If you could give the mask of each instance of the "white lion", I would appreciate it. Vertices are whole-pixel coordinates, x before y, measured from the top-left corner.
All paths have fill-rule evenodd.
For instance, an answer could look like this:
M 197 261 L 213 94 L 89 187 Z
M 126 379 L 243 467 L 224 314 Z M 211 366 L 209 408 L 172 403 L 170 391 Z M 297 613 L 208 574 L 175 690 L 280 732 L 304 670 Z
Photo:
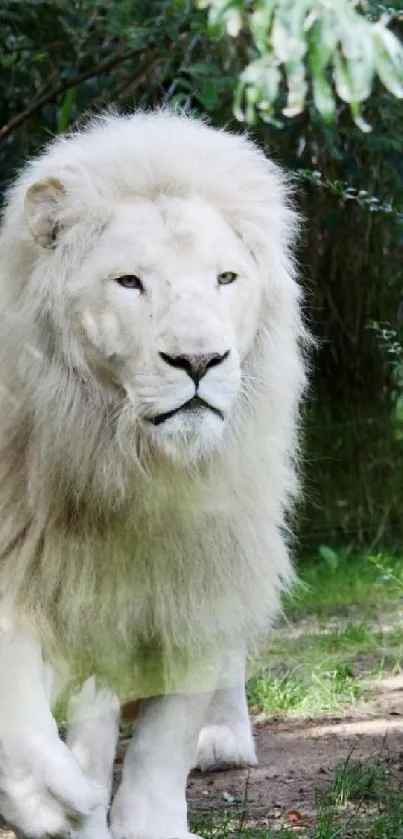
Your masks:
M 185 839 L 188 834 L 185 792 L 188 770 L 195 761 L 203 770 L 224 763 L 254 763 L 255 755 L 244 692 L 244 657 L 265 635 L 279 605 L 279 592 L 293 577 L 285 537 L 285 518 L 298 484 L 295 468 L 299 405 L 304 383 L 300 297 L 290 253 L 297 225 L 285 176 L 246 138 L 213 129 L 201 121 L 164 111 L 104 117 L 83 130 L 53 142 L 42 156 L 28 164 L 8 193 L 0 240 L 0 403 L 0 811 L 26 837 L 72 833 L 81 839 Z M 120 702 L 145 696 L 118 791 L 107 819 Z M 85 685 L 70 701 L 70 730 L 66 744 L 60 741 L 50 705 L 62 683 Z

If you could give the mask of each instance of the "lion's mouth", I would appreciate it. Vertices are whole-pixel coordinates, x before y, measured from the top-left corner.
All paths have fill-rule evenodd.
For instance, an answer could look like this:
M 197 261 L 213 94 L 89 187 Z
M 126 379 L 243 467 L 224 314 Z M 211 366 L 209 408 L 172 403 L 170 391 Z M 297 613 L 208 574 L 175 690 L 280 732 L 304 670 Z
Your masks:
M 199 396 L 195 395 L 194 397 L 178 407 L 165 413 L 157 415 L 149 420 L 153 425 L 157 426 L 181 412 L 187 412 L 187 411 L 196 413 L 201 409 L 207 409 L 213 412 L 222 420 L 224 420 L 224 415 L 219 409 L 207 402 Z

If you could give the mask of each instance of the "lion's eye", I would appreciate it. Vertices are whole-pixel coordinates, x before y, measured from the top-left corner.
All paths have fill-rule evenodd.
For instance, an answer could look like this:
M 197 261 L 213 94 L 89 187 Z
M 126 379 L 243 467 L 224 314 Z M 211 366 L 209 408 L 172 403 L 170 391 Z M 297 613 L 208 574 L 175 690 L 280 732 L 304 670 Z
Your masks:
M 123 287 L 129 289 L 137 290 L 144 293 L 144 288 L 143 284 L 141 280 L 138 276 L 134 275 L 124 275 L 116 278 L 115 279 L 116 282 Z
M 230 284 L 236 280 L 238 276 L 237 273 L 230 271 L 226 271 L 221 273 L 218 275 L 218 283 L 221 285 L 225 285 Z

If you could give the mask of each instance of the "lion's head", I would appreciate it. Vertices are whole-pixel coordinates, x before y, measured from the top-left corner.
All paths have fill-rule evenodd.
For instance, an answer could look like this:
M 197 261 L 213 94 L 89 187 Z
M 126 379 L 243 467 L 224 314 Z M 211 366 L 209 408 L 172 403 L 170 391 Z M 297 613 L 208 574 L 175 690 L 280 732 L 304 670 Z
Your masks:
M 212 205 L 195 195 L 182 197 L 157 195 L 154 200 L 136 197 L 124 199 L 115 206 L 110 218 L 78 264 L 66 265 L 65 288 L 65 309 L 70 329 L 86 363 L 113 388 L 123 390 L 138 422 L 138 433 L 149 439 L 153 446 L 183 458 L 206 454 L 220 442 L 241 386 L 241 364 L 253 344 L 262 298 L 262 282 L 252 255 L 221 213 Z M 45 181 L 32 187 L 27 199 L 28 216 L 34 231 L 37 217 L 50 190 L 55 193 L 55 184 Z M 63 190 L 60 184 L 60 202 L 63 203 Z
M 288 248 L 296 230 L 295 216 L 288 204 L 286 183 L 282 173 L 246 138 L 221 132 L 190 118 L 163 111 L 126 117 L 107 116 L 84 131 L 55 141 L 41 157 L 30 163 L 11 191 L 3 231 L 3 248 L 8 251 L 7 267 L 13 262 L 14 295 L 25 341 L 36 347 L 24 374 L 38 392 L 41 366 L 38 353 L 57 369 L 61 404 L 67 398 L 59 385 L 64 376 L 66 393 L 76 380 L 84 393 L 101 388 L 104 399 L 117 413 L 131 446 L 187 464 L 209 457 L 236 433 L 242 435 L 239 416 L 246 409 L 262 413 L 257 394 L 275 402 L 278 378 L 286 413 L 298 398 L 302 374 L 297 345 L 301 330 L 297 290 Z M 69 396 L 71 412 L 78 401 Z

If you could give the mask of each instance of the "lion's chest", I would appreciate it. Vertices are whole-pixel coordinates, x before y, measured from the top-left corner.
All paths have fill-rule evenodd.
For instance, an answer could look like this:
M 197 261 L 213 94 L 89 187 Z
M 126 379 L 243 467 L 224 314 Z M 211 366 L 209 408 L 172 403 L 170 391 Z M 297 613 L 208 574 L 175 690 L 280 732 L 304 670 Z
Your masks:
M 42 567 L 45 571 L 39 596 L 57 648 L 81 678 L 95 671 L 115 685 L 124 696 L 133 694 L 133 678 L 137 686 L 135 692 L 158 692 L 162 688 L 161 679 L 175 681 L 186 666 L 189 649 L 197 656 L 212 643 L 217 629 L 214 617 L 226 595 L 218 570 L 223 547 L 206 535 L 206 522 L 185 521 L 178 516 L 176 521 L 150 520 L 134 526 L 129 522 L 115 521 L 101 533 L 88 530 L 84 533 L 50 533 L 45 546 Z

